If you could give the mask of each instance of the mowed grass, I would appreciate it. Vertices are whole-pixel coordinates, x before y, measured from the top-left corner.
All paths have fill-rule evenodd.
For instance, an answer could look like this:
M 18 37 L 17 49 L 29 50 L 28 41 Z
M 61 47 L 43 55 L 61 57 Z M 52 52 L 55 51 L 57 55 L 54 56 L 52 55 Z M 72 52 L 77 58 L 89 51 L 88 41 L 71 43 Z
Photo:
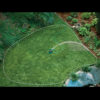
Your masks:
M 1 78 L 2 77 L 0 81 L 0 86 L 63 86 L 63 82 L 68 78 L 71 72 L 75 72 L 81 68 L 83 64 L 92 64 L 94 63 L 96 59 L 90 52 L 85 50 L 84 48 L 79 46 L 80 48 L 77 47 L 77 50 L 72 50 L 75 48 L 70 48 L 70 44 L 64 44 L 55 48 L 53 54 L 49 54 L 48 52 L 50 48 L 52 48 L 56 45 L 62 42 L 67 41 L 73 41 L 80 42 L 76 37 L 74 32 L 73 31 L 68 25 L 64 25 L 61 23 L 63 23 L 58 17 L 56 21 L 62 24 L 51 25 L 53 26 L 46 27 L 35 32 L 20 42 L 15 45 L 10 49 L 5 57 L 4 66 L 5 71 L 8 77 L 12 80 L 16 82 L 21 82 L 20 84 L 16 83 L 7 80 L 3 73 L 0 69 Z M 78 49 L 82 48 L 82 50 L 78 50 Z M 27 83 L 25 84 L 21 84 L 22 83 Z M 55 84 L 58 83 L 60 84 Z

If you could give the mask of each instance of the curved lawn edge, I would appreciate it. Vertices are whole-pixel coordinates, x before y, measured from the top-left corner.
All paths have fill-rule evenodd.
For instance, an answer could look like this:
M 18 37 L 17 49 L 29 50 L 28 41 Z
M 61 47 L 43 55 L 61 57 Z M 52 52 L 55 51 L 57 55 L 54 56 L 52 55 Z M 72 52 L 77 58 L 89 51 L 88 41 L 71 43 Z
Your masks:
M 56 26 L 54 27 L 63 26 L 67 27 L 67 26 L 63 24 L 59 25 L 61 24 L 55 24 L 57 25 L 52 25 L 48 26 L 38 29 L 30 34 L 17 41 L 6 50 L 3 61 L 3 70 L 5 76 L 8 77 L 9 80 L 16 83 L 20 83 L 21 82 L 17 82 L 13 81 L 6 75 L 5 74 L 6 73 L 4 69 L 4 64 L 5 60 L 4 62 L 5 56 L 6 56 L 8 51 L 15 45 L 21 41 L 25 39 L 31 35 L 38 31 L 42 31 L 41 30 L 46 28 L 49 27 Z M 46 85 L 44 84 L 37 84 L 25 83 L 21 83 L 22 84 L 35 85 Z M 63 83 L 65 80 L 62 82 L 57 83 L 45 84 L 48 85 L 54 85 Z M 70 31 L 71 29 L 74 34 L 75 34 L 75 33 L 69 26 Z M 83 45 L 84 44 L 80 43 L 81 44 Z M 77 43 L 79 42 L 78 40 Z M 86 48 L 88 49 L 87 46 Z M 74 42 L 73 40 L 72 42 Z
M 56 83 L 44 84 L 36 84 L 30 83 L 26 83 L 15 81 L 8 77 L 8 75 L 6 73 L 4 66 L 4 61 L 3 64 L 3 70 L 4 74 L 8 80 L 14 82 L 14 83 L 23 84 L 29 85 L 40 86 L 44 86 L 42 85 L 49 86 L 47 85 L 51 86 L 49 85 L 55 85 L 64 83 L 66 79 L 65 79 L 61 82 Z M 76 42 L 72 41 L 66 41 L 59 43 L 59 44 L 52 48 L 53 49 L 54 49 L 59 46 L 65 44 L 74 44 L 78 45 L 83 46 L 83 49 L 84 47 L 86 51 L 89 51 L 87 47 L 86 47 L 81 43 Z M 89 63 L 88 65 L 90 65 Z

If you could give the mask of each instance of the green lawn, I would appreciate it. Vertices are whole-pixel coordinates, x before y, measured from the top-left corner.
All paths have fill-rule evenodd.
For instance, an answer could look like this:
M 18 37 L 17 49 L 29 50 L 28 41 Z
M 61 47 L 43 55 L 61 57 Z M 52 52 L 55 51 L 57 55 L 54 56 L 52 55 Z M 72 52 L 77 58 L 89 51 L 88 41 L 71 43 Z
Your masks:
M 4 75 L 3 73 L 3 69 L 1 66 L 0 69 L 0 86 L 61 86 L 64 84 L 60 82 L 62 82 L 69 77 L 70 73 L 79 70 L 83 64 L 92 64 L 94 63 L 96 58 L 89 52 L 85 50 L 81 51 L 76 51 L 72 50 L 75 48 L 70 48 L 69 49 L 70 45 L 66 44 L 59 46 L 55 49 L 53 54 L 49 54 L 48 51 L 49 49 L 62 42 L 67 41 L 73 41 L 80 42 L 76 37 L 74 31 L 66 24 L 60 19 L 56 16 L 55 17 L 55 25 L 54 25 L 40 29 L 36 32 L 35 32 L 20 42 L 13 46 L 14 47 L 10 49 L 5 58 L 4 68 L 7 75 L 9 78 L 16 82 L 27 83 L 29 83 L 27 84 L 20 84 L 9 81 Z M 53 84 L 51 83 L 61 83 L 59 84 Z M 36 84 L 41 84 L 39 85 L 34 85 Z M 31 82 L 31 85 L 28 85 L 30 84 Z M 45 84 L 50 84 L 48 85 Z

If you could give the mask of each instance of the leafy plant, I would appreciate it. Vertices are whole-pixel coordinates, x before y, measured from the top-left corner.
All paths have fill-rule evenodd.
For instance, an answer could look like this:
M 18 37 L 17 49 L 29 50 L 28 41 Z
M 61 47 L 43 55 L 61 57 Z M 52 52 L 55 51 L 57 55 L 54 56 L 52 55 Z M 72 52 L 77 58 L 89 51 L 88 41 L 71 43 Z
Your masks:
M 92 15 L 95 16 L 97 14 L 94 12 L 92 12 Z
M 86 23 L 84 26 L 85 27 L 88 29 L 89 32 L 91 28 L 91 24 Z
M 89 19 L 91 15 L 92 14 L 88 12 L 84 12 L 84 14 L 83 12 L 81 16 L 82 18 L 83 19 Z
M 85 23 L 82 19 L 81 23 L 84 27 Z
M 84 38 L 84 42 L 87 43 L 89 42 L 90 38 L 90 36 L 85 36 Z
M 22 34 L 19 34 L 18 30 L 15 29 L 17 28 L 12 28 L 11 26 L 11 22 L 8 20 L 3 20 L 5 21 L 0 21 L 1 23 L 0 24 L 1 28 L 0 26 L 0 32 L 2 45 L 0 46 L 4 47 L 8 47 L 13 44 L 16 40 L 20 39 L 20 35 Z M 17 34 L 14 34 L 15 33 Z
M 0 41 L 0 48 L 3 48 L 3 43 L 4 42 Z
M 90 33 L 87 29 L 86 27 L 80 27 L 79 30 L 78 30 L 80 35 L 85 36 L 89 35 Z
M 72 24 L 79 22 L 78 21 L 78 19 L 74 18 L 72 20 Z
M 100 50 L 98 53 L 97 51 L 97 56 L 100 56 Z
M 91 43 L 89 46 L 90 49 L 93 49 L 93 45 Z
M 50 25 L 54 23 L 54 13 L 42 12 L 34 12 L 34 14 L 33 19 L 36 24 L 42 27 L 45 26 Z
M 69 15 L 66 19 L 67 21 L 71 21 L 72 19 L 71 15 L 70 17 Z
M 100 46 L 100 40 L 98 40 L 98 39 L 95 35 L 94 40 L 94 44 L 96 48 L 99 48 Z
M 92 39 L 93 38 L 95 37 L 95 33 L 91 31 L 89 35 Z
M 89 65 L 85 65 L 82 67 L 82 71 L 86 72 L 90 72 L 91 71 L 91 67 L 90 69 Z
M 22 25 L 26 23 L 27 23 L 31 25 L 35 23 L 36 24 L 39 26 L 43 27 L 44 26 L 48 25 L 53 24 L 54 20 L 54 13 L 50 12 L 51 13 L 45 12 L 12 12 L 14 13 L 10 12 L 6 12 L 8 13 L 4 13 L 5 15 L 12 19 L 12 21 L 18 25 L 20 27 L 24 26 Z
M 3 34 L 1 40 L 3 41 L 4 45 L 4 47 L 9 47 L 10 46 L 15 42 L 20 39 L 20 35 L 13 36 L 13 35 L 6 33 L 8 34 Z
M 77 74 L 73 73 L 71 73 L 71 80 L 74 81 L 78 80 L 79 76 Z
M 77 17 L 78 16 L 78 12 L 72 12 L 69 14 L 73 17 Z
M 95 18 L 91 21 L 91 26 L 95 26 L 97 24 L 97 20 L 99 19 Z

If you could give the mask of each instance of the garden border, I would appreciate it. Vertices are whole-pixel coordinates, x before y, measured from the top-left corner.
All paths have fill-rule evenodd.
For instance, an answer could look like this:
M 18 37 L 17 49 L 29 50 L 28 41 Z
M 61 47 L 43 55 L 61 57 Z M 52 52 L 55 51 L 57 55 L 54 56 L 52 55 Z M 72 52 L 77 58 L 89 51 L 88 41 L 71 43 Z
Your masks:
M 76 34 L 75 33 L 75 37 L 83 44 Z M 96 54 L 94 54 L 84 45 L 92 54 L 93 55 L 97 58 L 95 55 Z M 56 15 L 62 20 L 63 20 L 59 15 L 55 12 Z M 72 28 L 68 23 L 64 21 L 66 25 L 67 25 Z M 73 31 L 75 32 L 74 29 Z

